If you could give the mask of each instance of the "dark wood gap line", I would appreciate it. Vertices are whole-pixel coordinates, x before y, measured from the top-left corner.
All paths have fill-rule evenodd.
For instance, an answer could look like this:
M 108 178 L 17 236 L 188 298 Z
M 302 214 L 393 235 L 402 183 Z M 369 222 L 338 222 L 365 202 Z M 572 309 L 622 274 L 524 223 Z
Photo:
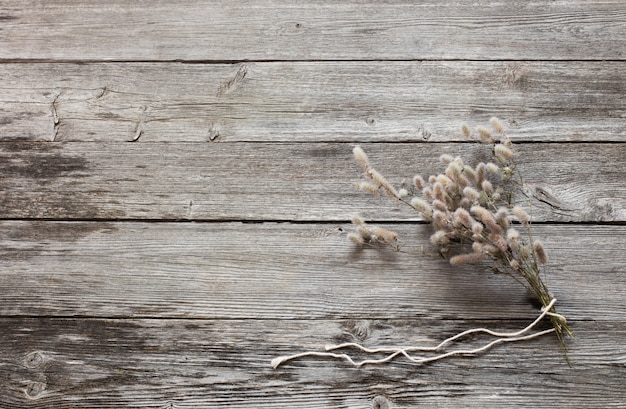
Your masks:
M 400 58 L 396 59 L 292 59 L 246 59 L 224 60 L 199 60 L 169 59 L 161 60 L 139 59 L 120 60 L 116 59 L 107 60 L 95 59 L 38 59 L 34 58 L 14 59 L 6 58 L 0 60 L 0 64 L 35 64 L 39 63 L 52 64 L 113 64 L 152 63 L 156 64 L 171 63 L 189 64 L 210 65 L 220 65 L 248 63 L 331 63 L 386 62 L 544 62 L 553 63 L 562 62 L 567 63 L 606 62 L 611 63 L 626 62 L 626 58 L 610 59 L 516 59 L 512 58 L 508 59 L 463 59 L 459 58 L 439 59 L 404 59 Z
M 351 224 L 350 220 L 335 219 L 317 220 L 264 219 L 152 219 L 130 218 L 126 219 L 120 218 L 8 218 L 0 217 L 0 222 L 52 222 L 75 223 L 133 223 L 156 224 L 228 224 L 232 223 L 251 224 L 281 224 L 304 225 L 326 225 Z M 536 221 L 531 224 L 536 225 L 586 226 L 626 226 L 626 221 Z M 368 219 L 367 222 L 371 224 L 410 225 L 427 225 L 427 222 L 419 220 L 397 220 L 375 219 Z
M 139 144 L 182 145 L 194 145 L 210 143 L 215 144 L 225 144 L 276 145 L 307 145 L 326 144 L 349 145 L 365 144 L 370 145 L 400 145 L 413 144 L 420 145 L 424 144 L 437 145 L 455 145 L 480 144 L 480 142 L 473 140 L 433 141 L 410 139 L 403 140 L 379 141 L 366 140 L 362 141 L 329 140 L 303 141 L 299 142 L 277 141 L 270 141 L 238 140 L 234 141 L 218 142 L 180 141 L 168 142 L 164 141 L 142 142 L 124 141 L 114 142 L 110 142 L 83 140 L 64 141 L 28 140 L 22 140 L 0 139 L 0 145 L 5 144 L 96 144 L 102 145 L 111 143 L 128 144 L 126 143 Z M 582 140 L 551 141 L 547 140 L 519 140 L 514 142 L 515 145 L 552 145 L 556 144 L 563 145 L 607 145 L 626 144 L 625 140 L 602 140 L 598 141 Z
M 33 319 L 45 319 L 62 321 L 83 320 L 142 320 L 187 321 L 204 321 L 208 322 L 219 321 L 297 321 L 317 322 L 353 320 L 359 318 L 370 320 L 384 320 L 391 321 L 396 320 L 417 319 L 413 316 L 404 317 L 406 316 L 385 317 L 364 315 L 362 316 L 334 317 L 321 318 L 317 317 L 313 318 L 299 317 L 290 318 L 278 317 L 265 318 L 261 317 L 243 317 L 239 318 L 229 317 L 201 317 L 149 316 L 106 316 L 78 315 L 74 316 L 68 315 L 0 315 L 0 322 L 4 320 Z M 470 318 L 472 317 L 463 318 L 437 317 L 436 321 L 455 322 L 465 322 L 469 321 L 490 322 L 527 322 L 529 318 L 516 318 L 512 317 L 492 318 Z M 598 322 L 598 320 L 580 318 L 582 319 L 568 319 L 568 322 Z M 419 319 L 428 320 L 435 320 L 435 318 L 419 317 Z

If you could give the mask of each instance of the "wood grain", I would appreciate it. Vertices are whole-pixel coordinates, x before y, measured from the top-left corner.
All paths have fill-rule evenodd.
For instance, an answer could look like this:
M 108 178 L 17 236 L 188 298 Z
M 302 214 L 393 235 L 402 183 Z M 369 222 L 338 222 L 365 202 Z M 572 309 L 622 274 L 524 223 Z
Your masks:
M 433 252 L 428 243 L 431 227 L 424 225 L 390 225 L 399 233 L 405 254 L 377 249 L 357 249 L 345 237 L 351 226 L 343 224 L 233 223 L 169 223 L 21 222 L 0 222 L 0 268 L 2 272 L 0 310 L 1 316 L 48 316 L 269 319 L 335 318 L 472 319 L 528 319 L 536 314 L 522 287 L 509 277 L 487 273 L 480 267 L 452 267 L 438 256 L 418 254 L 423 250 Z M 626 226 L 535 225 L 534 236 L 542 239 L 551 254 L 547 282 L 559 300 L 559 311 L 571 319 L 622 320 L 626 313 L 622 292 L 626 281 L 625 266 Z
M 483 126 L 494 115 L 502 118 L 508 131 L 520 140 L 550 142 L 610 141 L 624 142 L 626 126 L 626 65 L 621 62 L 499 62 L 476 61 L 399 62 L 380 61 L 376 62 L 280 62 L 207 65 L 166 63 L 84 64 L 0 64 L 0 140 L 186 142 L 273 142 L 426 141 L 439 142 L 464 140 L 459 130 L 462 122 Z
M 241 143 L 234 144 L 50 143 L 8 142 L 0 144 L 0 214 L 5 218 L 16 218 L 209 220 L 296 220 L 303 221 L 326 220 L 349 220 L 356 212 L 374 220 L 416 220 L 417 214 L 386 198 L 372 196 L 357 190 L 353 184 L 363 176 L 352 156 L 352 145 L 336 143 L 325 144 Z M 621 163 L 626 154 L 625 144 L 530 144 L 518 144 L 519 171 L 525 178 L 524 190 L 533 197 L 532 212 L 536 221 L 626 221 L 626 175 Z M 443 171 L 437 157 L 443 153 L 462 155 L 469 164 L 472 158 L 489 160 L 488 147 L 470 143 L 446 144 L 380 144 L 362 145 L 371 156 L 372 163 L 396 185 L 418 173 L 425 175 Z M 526 199 L 520 195 L 520 202 L 525 205 Z
M 468 3 L 456 0 L 436 1 L 359 1 L 338 3 L 330 0 L 277 2 L 256 0 L 199 2 L 192 0 L 178 1 L 175 6 L 166 0 L 129 2 L 122 0 L 112 0 L 105 2 L 60 0 L 43 2 L 35 0 L 20 1 L 19 6 L 8 0 L 0 2 L 0 20 L 3 32 L 0 42 L 0 59 L 106 60 L 124 61 L 197 60 L 209 61 L 256 60 L 322 60 L 462 59 L 623 60 L 625 55 L 626 4 L 620 0 L 593 2 L 574 0 L 545 3 L 537 0 L 517 3 L 482 1 Z
M 132 320 L 0 318 L 0 379 L 0 408 L 74 408 L 78 404 L 95 408 L 141 407 L 176 408 L 238 407 L 279 408 L 394 408 L 431 406 L 444 407 L 493 408 L 528 406 L 536 408 L 619 408 L 626 398 L 623 386 L 626 329 L 623 322 L 576 322 L 577 337 L 569 343 L 573 368 L 568 367 L 560 354 L 556 340 L 548 336 L 532 341 L 499 346 L 479 357 L 458 357 L 429 365 L 412 365 L 401 359 L 385 366 L 371 366 L 356 370 L 343 362 L 317 358 L 300 359 L 273 371 L 268 362 L 278 354 L 321 349 L 324 344 L 350 340 L 372 345 L 418 344 L 431 346 L 444 336 L 478 325 L 505 328 L 519 328 L 519 322 L 436 321 L 361 320 Z M 470 344 L 483 344 L 488 338 L 470 340 Z
M 433 0 L 283 1 L 111 0 L 0 1 L 0 408 L 321 408 L 623 408 L 626 401 L 625 292 L 626 285 L 626 170 L 626 4 L 623 0 L 528 2 Z M 551 256 L 545 278 L 577 337 L 566 340 L 574 367 L 569 369 L 553 336 L 497 347 L 478 357 L 458 357 L 428 365 L 413 365 L 400 358 L 387 365 L 355 369 L 344 362 L 318 358 L 297 359 L 273 371 L 270 359 L 352 340 L 370 346 L 432 345 L 460 331 L 479 326 L 499 330 L 519 330 L 536 316 L 538 309 L 511 277 L 486 274 L 483 267 L 453 267 L 430 253 L 428 226 L 387 199 L 358 193 L 352 184 L 362 176 L 350 153 L 355 143 L 362 144 L 376 167 L 398 186 L 415 175 L 440 171 L 439 154 L 462 155 L 469 162 L 490 156 L 458 134 L 461 121 L 483 126 L 492 115 L 500 117 L 517 145 L 519 172 L 525 176 L 518 198 L 533 209 L 533 236 L 543 240 Z M 355 212 L 400 233 L 402 253 L 378 248 L 357 249 L 347 240 L 348 220 Z M 472 348 L 484 344 L 490 337 L 478 336 L 463 340 Z

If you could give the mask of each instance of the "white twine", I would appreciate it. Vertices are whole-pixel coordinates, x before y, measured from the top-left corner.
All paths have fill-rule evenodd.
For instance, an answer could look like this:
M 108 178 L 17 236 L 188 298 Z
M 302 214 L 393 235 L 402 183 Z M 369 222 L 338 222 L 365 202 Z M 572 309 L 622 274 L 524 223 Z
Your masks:
M 274 369 L 288 361 L 308 356 L 327 357 L 346 360 L 355 367 L 360 367 L 364 365 L 384 363 L 394 359 L 397 355 L 402 355 L 412 362 L 418 364 L 432 362 L 456 355 L 472 355 L 485 351 L 498 344 L 508 342 L 514 342 L 528 340 L 556 331 L 554 328 L 527 335 L 522 335 L 532 329 L 546 316 L 556 317 L 565 322 L 565 316 L 548 311 L 556 304 L 556 299 L 552 299 L 548 305 L 542 308 L 541 314 L 531 323 L 521 330 L 514 332 L 498 332 L 483 328 L 478 328 L 467 330 L 446 339 L 434 347 L 383 348 L 368 348 L 356 343 L 345 343 L 337 345 L 327 345 L 324 350 L 331 351 L 349 347 L 356 348 L 366 353 L 388 353 L 389 355 L 380 359 L 367 359 L 357 363 L 347 354 L 328 352 L 320 352 L 310 351 L 288 356 L 282 356 L 272 360 L 271 364 Z M 474 349 L 462 349 L 444 353 L 431 357 L 414 357 L 409 353 L 414 351 L 431 352 L 438 351 L 446 345 L 462 337 L 474 333 L 485 333 L 497 337 L 497 339 L 481 347 Z

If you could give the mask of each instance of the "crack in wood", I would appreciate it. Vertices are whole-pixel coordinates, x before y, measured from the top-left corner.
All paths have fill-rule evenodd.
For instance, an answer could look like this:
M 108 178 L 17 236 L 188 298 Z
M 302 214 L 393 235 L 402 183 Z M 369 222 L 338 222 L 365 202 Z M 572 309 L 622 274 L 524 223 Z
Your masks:
M 248 72 L 248 68 L 246 64 L 242 64 L 238 70 L 234 77 L 226 81 L 219 86 L 217 93 L 217 97 L 221 97 L 228 94 L 234 90 L 242 83 L 246 76 Z
M 57 138 L 59 130 L 60 119 L 58 113 L 57 106 L 58 100 L 62 93 L 63 92 L 60 92 L 56 94 L 51 103 L 51 111 L 53 119 L 53 133 L 51 141 L 54 142 L 58 139 Z
M 147 111 L 147 107 L 142 105 L 139 119 L 135 128 L 133 137 L 128 141 L 131 142 L 137 142 L 141 137 L 144 133 L 144 129 L 143 128 L 145 120 L 145 112 Z
M 221 136 L 221 126 L 219 123 L 215 122 L 210 122 L 209 126 L 208 135 L 208 140 L 211 142 L 215 141 L 215 140 Z
M 560 200 L 546 189 L 539 186 L 535 186 L 532 190 L 532 196 L 538 201 L 548 205 L 553 209 L 563 211 L 570 211 L 575 210 L 569 207 Z
M 110 92 L 110 90 L 106 87 L 108 86 L 103 86 L 99 95 L 96 96 L 95 99 L 99 99 L 104 97 L 104 96 Z

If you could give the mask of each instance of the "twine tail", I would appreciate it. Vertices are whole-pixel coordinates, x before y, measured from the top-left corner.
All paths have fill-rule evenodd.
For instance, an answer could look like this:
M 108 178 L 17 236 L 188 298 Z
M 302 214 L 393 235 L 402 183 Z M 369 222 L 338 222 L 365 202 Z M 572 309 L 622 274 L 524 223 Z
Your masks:
M 368 348 L 356 343 L 347 343 L 336 345 L 327 345 L 324 352 L 310 351 L 292 355 L 277 357 L 270 362 L 274 370 L 285 362 L 307 356 L 328 357 L 345 360 L 357 368 L 367 364 L 378 364 L 390 361 L 399 355 L 403 355 L 410 361 L 417 364 L 432 362 L 456 355 L 474 355 L 487 350 L 498 344 L 508 342 L 515 342 L 533 339 L 552 332 L 560 333 L 556 327 L 534 333 L 525 335 L 535 327 L 544 317 L 549 316 L 552 320 L 557 319 L 565 323 L 565 316 L 550 311 L 557 301 L 553 298 L 548 305 L 542 308 L 540 315 L 531 323 L 521 330 L 514 332 L 498 332 L 483 328 L 476 328 L 464 331 L 444 340 L 434 347 L 383 348 Z M 410 352 L 420 351 L 433 352 L 438 351 L 446 345 L 462 337 L 474 333 L 485 333 L 498 338 L 481 347 L 473 349 L 461 349 L 443 353 L 432 357 L 413 357 Z M 328 352 L 349 347 L 356 348 L 368 354 L 381 353 L 389 354 L 381 359 L 369 359 L 358 362 L 354 361 L 350 355 Z

